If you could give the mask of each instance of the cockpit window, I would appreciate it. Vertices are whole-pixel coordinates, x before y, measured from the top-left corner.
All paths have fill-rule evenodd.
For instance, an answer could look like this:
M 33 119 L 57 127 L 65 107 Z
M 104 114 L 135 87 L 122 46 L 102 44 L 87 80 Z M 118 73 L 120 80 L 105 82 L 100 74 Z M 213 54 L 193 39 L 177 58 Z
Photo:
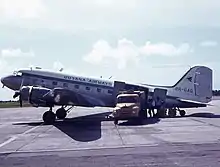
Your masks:
M 17 73 L 17 71 L 15 71 L 14 70 L 13 75 L 16 75 Z
M 13 74 L 15 76 L 22 76 L 22 72 L 18 71 L 14 71 Z

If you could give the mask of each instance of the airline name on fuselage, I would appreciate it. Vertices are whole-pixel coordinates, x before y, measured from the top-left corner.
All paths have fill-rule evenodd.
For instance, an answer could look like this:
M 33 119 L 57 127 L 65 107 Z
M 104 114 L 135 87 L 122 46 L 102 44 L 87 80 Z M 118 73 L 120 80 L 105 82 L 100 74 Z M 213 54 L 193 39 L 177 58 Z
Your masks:
M 64 79 L 74 80 L 75 81 L 79 81 L 91 83 L 96 84 L 108 86 L 112 86 L 111 82 L 109 82 L 98 80 L 86 78 L 78 77 L 68 76 L 64 76 Z
M 189 93 L 193 93 L 193 89 L 191 88 L 190 88 L 184 87 L 186 88 L 179 87 L 175 87 L 176 92 L 177 91 Z

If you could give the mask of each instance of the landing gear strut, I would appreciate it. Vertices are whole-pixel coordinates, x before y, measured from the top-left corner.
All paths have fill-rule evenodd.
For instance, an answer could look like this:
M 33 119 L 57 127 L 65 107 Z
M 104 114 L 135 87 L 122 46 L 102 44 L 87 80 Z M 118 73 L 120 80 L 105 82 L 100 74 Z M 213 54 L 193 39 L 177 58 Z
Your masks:
M 46 111 L 43 115 L 43 121 L 47 124 L 53 124 L 55 122 L 56 116 L 52 111 L 52 106 L 49 111 Z

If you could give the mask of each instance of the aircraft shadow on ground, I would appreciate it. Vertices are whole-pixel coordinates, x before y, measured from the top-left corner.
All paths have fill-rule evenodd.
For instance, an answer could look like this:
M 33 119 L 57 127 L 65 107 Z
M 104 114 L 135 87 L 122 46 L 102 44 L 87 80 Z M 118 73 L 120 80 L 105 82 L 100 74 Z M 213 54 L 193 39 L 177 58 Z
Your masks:
M 188 115 L 184 116 L 187 117 L 196 117 L 209 118 L 220 118 L 220 115 L 212 113 L 205 112 L 201 112 L 199 113 L 195 113 Z
M 63 120 L 58 120 L 52 125 L 70 137 L 74 140 L 82 142 L 86 142 L 93 141 L 97 140 L 101 138 L 101 122 L 106 121 L 113 121 L 110 119 L 105 118 L 110 114 L 110 112 L 106 112 L 104 113 L 94 114 L 90 115 L 82 116 L 71 118 L 67 118 Z M 140 125 L 153 124 L 157 123 L 161 120 L 157 118 L 150 118 L 152 119 L 147 119 L 142 122 L 141 124 L 135 121 L 123 121 L 123 122 L 118 125 L 120 126 L 135 126 Z M 33 122 L 17 123 L 13 125 L 19 125 L 38 126 L 49 126 L 40 121 L 38 122 Z
M 108 120 L 105 118 L 108 114 L 109 116 L 109 112 L 105 112 L 107 113 L 95 114 L 85 116 L 81 116 L 72 118 L 67 118 L 63 120 L 58 120 L 52 125 L 70 137 L 74 140 L 84 142 L 94 141 L 100 139 L 101 137 L 101 122 Z M 13 125 L 20 125 L 37 126 L 41 125 L 42 126 L 49 126 L 45 124 L 41 124 L 44 123 L 41 121 L 39 122 L 35 122 L 17 123 Z
M 155 124 L 159 122 L 161 120 L 158 118 L 146 118 L 148 119 L 144 119 L 141 123 L 140 121 L 132 120 L 124 121 L 118 124 L 120 126 L 138 126 L 142 125 Z
M 106 121 L 106 119 L 105 117 L 109 114 L 107 111 L 106 113 L 96 114 L 91 115 L 83 116 L 72 118 L 66 118 L 66 119 L 62 121 L 58 121 L 53 125 L 61 131 L 63 132 L 73 139 L 77 141 L 86 142 L 93 141 L 97 140 L 101 138 L 101 123 L 102 121 Z

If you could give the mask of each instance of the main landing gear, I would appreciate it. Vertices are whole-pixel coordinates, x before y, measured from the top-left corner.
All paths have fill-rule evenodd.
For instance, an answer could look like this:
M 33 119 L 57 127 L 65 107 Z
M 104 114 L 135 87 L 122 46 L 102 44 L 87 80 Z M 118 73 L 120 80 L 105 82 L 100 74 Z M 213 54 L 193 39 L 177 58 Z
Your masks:
M 185 116 L 186 113 L 185 110 L 180 110 L 179 108 L 179 112 L 181 117 Z
M 52 106 L 49 111 L 46 111 L 43 115 L 43 121 L 47 124 L 51 124 L 55 122 L 56 116 L 53 112 L 52 110 Z
M 63 107 L 62 105 L 62 107 L 56 110 L 56 114 L 52 111 L 52 107 L 50 107 L 49 111 L 46 111 L 43 115 L 43 121 L 47 124 L 53 124 L 55 121 L 57 116 L 58 119 L 65 119 L 65 116 L 66 118 L 68 112 L 74 107 L 72 106 L 68 109 L 66 110 L 65 108 L 67 107 Z
M 64 119 L 67 115 L 67 111 L 62 107 L 58 109 L 57 108 L 56 115 L 58 119 Z
M 169 109 L 168 110 L 168 116 L 171 117 L 175 117 L 177 115 L 177 111 L 179 111 L 180 116 L 183 117 L 184 117 L 186 113 L 185 110 L 181 110 L 178 108 L 179 109 L 173 108 Z

